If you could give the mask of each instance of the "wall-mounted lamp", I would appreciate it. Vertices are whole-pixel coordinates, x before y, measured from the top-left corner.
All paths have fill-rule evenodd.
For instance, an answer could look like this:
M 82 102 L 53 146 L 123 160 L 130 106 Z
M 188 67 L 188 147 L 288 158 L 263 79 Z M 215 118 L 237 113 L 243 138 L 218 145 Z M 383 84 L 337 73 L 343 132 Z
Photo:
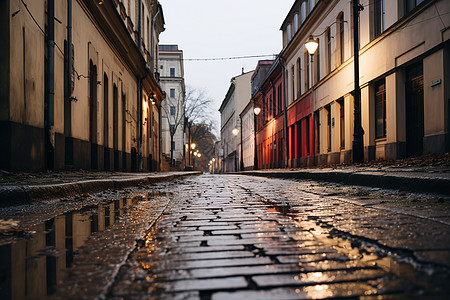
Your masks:
M 316 39 L 315 40 L 311 34 L 308 40 L 305 44 L 305 46 L 309 54 L 312 55 L 314 54 L 318 47 L 318 43 Z
M 233 135 L 237 136 L 239 133 L 239 129 L 235 128 L 232 130 Z
M 152 92 L 151 94 L 150 92 L 149 99 L 151 101 L 152 105 L 155 105 L 156 101 L 155 103 L 156 97 L 155 93 Z
M 260 111 L 261 113 L 261 108 L 257 106 L 255 107 L 254 108 L 254 113 L 255 115 L 259 115 Z

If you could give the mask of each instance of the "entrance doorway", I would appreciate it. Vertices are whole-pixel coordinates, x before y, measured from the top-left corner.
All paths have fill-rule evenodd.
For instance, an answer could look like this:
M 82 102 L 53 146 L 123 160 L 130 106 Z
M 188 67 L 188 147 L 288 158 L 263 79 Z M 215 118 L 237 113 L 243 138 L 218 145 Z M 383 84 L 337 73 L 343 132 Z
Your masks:
M 421 155 L 423 151 L 424 123 L 424 103 L 423 80 L 423 65 L 422 61 L 407 68 L 406 73 L 406 88 L 405 92 L 406 98 L 405 100 L 406 104 L 406 156 Z
M 90 63 L 89 76 L 89 80 L 90 112 L 89 118 L 90 130 L 91 155 L 91 169 L 98 170 L 98 160 L 97 137 L 97 67 L 93 63 L 91 59 Z

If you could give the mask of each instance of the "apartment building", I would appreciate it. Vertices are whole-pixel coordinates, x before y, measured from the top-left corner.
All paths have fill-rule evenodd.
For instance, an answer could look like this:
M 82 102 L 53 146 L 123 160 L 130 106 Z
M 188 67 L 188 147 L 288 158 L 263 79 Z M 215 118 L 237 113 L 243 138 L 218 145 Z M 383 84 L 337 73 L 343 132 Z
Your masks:
M 365 160 L 384 159 L 394 159 L 427 153 L 442 154 L 449 150 L 449 112 L 450 86 L 449 81 L 450 59 L 450 2 L 443 0 L 367 0 L 360 3 L 359 40 L 361 111 Z M 288 157 L 290 166 L 305 165 L 304 157 L 313 156 L 315 164 L 337 164 L 351 161 L 354 126 L 354 76 L 353 1 L 327 0 L 296 0 L 281 27 L 283 34 L 283 49 L 280 54 L 283 67 L 287 109 Z M 313 55 L 308 54 L 305 44 L 311 37 L 318 42 L 318 47 Z M 311 150 L 301 139 L 307 125 L 311 129 L 306 131 L 314 137 L 308 141 L 314 145 Z
M 81 0 L 56 1 L 52 0 L 22 1 L 5 0 L 0 2 L 0 37 L 2 41 L 0 60 L 0 132 L 3 140 L 0 147 L 0 168 L 13 171 L 64 170 L 82 169 L 91 170 L 158 170 L 160 158 L 159 134 L 160 110 L 163 95 L 159 86 L 156 66 L 158 37 L 164 29 L 163 7 L 155 0 L 146 1 L 140 0 L 91 1 Z
M 179 49 L 177 45 L 159 45 L 159 70 L 161 77 L 161 89 L 165 92 L 166 98 L 162 105 L 161 116 L 162 155 L 164 159 L 168 159 L 171 167 L 175 167 L 178 169 L 185 169 L 185 155 L 184 151 L 185 139 L 185 87 L 184 74 L 183 51 Z

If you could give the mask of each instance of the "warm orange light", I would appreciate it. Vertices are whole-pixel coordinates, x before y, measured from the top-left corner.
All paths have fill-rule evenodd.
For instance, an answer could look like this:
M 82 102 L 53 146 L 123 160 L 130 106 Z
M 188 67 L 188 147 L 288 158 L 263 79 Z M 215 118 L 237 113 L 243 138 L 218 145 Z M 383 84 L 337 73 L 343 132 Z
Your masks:
M 261 113 L 261 108 L 259 107 L 255 107 L 254 109 L 254 113 L 255 115 L 259 115 L 260 111 Z

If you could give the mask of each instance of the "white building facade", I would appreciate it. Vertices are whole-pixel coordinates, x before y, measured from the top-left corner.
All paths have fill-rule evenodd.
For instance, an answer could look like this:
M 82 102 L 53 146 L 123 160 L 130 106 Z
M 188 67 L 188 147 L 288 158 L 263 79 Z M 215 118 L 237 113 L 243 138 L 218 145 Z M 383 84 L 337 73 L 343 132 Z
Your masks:
M 221 145 L 223 154 L 222 163 L 222 172 L 234 172 L 239 170 L 241 165 L 240 158 L 241 160 L 241 136 L 242 132 L 241 127 L 240 113 L 244 110 L 251 98 L 251 78 L 253 74 L 253 71 L 251 71 L 232 78 L 230 86 L 226 95 L 219 109 L 221 116 Z
M 183 51 L 178 49 L 178 45 L 159 45 L 159 60 L 160 84 L 162 89 L 165 93 L 165 100 L 162 105 L 161 114 L 162 114 L 161 125 L 162 146 L 163 159 L 172 160 L 172 166 L 183 170 L 185 166 L 184 148 L 185 142 L 185 89 L 183 55 Z M 171 130 L 173 134 L 173 139 L 171 139 Z M 171 159 L 171 150 L 173 151 Z

